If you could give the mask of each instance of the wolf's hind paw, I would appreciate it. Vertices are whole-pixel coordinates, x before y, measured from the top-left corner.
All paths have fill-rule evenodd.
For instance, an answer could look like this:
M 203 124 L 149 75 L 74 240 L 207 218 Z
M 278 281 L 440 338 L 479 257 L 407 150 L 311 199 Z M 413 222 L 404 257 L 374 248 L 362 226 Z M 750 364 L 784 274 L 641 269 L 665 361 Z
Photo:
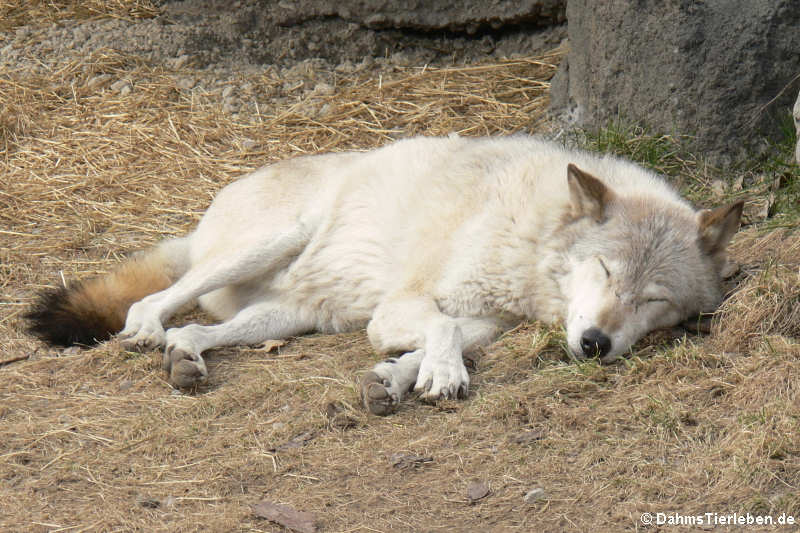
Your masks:
M 392 392 L 390 380 L 383 378 L 371 370 L 365 374 L 361 382 L 361 396 L 365 408 L 375 415 L 384 416 L 394 413 L 399 405 L 400 397 L 396 392 Z
M 202 357 L 198 354 L 193 353 L 177 348 L 169 348 L 164 352 L 163 365 L 164 369 L 168 371 L 170 375 L 170 383 L 179 388 L 190 388 L 200 383 L 205 382 L 208 376 L 208 370 Z

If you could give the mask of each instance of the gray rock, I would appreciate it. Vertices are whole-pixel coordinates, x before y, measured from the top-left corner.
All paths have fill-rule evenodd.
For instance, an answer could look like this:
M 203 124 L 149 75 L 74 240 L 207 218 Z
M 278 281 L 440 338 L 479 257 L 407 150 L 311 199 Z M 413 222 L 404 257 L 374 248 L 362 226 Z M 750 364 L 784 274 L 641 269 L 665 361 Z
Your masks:
M 187 64 L 189 60 L 189 56 L 187 54 L 183 54 L 173 60 L 172 65 L 173 68 L 177 70 L 182 68 Z
M 101 74 L 91 78 L 87 82 L 87 87 L 91 89 L 98 89 L 103 87 L 110 82 L 112 76 L 109 74 Z
M 757 141 L 762 134 L 775 139 L 781 134 L 775 117 L 788 111 L 794 91 L 785 90 L 800 70 L 800 13 L 795 0 L 721 0 L 665 2 L 658 0 L 593 2 L 589 0 L 569 0 L 567 11 L 570 51 L 553 83 L 551 106 L 554 112 L 573 124 L 589 128 L 603 127 L 616 118 L 645 124 L 657 131 L 695 136 L 693 147 L 717 164 L 724 165 L 766 148 Z
M 196 82 L 195 78 L 189 77 L 179 79 L 176 83 L 177 87 L 184 90 L 190 90 L 195 86 Z
M 800 93 L 799 93 L 793 109 L 793 114 L 794 124 L 796 129 L 797 141 L 795 153 L 795 162 L 800 164 Z
M 304 0 L 290 4 L 279 2 L 275 20 L 280 24 L 287 25 L 296 24 L 299 20 L 323 17 L 337 17 L 373 29 L 409 29 L 421 31 L 451 31 L 473 33 L 483 30 L 496 30 L 509 25 L 531 24 L 544 26 L 563 23 L 565 19 L 565 0 L 496 0 L 490 3 L 483 0 L 464 0 L 460 2 L 426 2 L 419 0 Z
M 117 92 L 121 92 L 127 86 L 130 90 L 130 82 L 125 79 L 120 79 L 110 85 L 110 90 Z

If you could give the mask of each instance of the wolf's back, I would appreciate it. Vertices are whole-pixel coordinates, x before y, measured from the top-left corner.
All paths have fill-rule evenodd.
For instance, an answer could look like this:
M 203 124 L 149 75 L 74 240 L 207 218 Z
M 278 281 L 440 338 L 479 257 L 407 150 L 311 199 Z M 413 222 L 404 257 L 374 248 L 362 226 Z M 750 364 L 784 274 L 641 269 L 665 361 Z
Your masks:
M 116 270 L 106 275 L 72 284 L 68 287 L 46 290 L 40 293 L 35 304 L 25 316 L 29 332 L 52 345 L 67 346 L 78 344 L 91 345 L 106 340 L 123 328 L 128 310 L 132 304 L 148 295 L 167 288 L 183 273 L 183 258 L 175 255 L 183 251 L 181 246 L 164 246 L 172 241 L 150 250 L 124 263 Z

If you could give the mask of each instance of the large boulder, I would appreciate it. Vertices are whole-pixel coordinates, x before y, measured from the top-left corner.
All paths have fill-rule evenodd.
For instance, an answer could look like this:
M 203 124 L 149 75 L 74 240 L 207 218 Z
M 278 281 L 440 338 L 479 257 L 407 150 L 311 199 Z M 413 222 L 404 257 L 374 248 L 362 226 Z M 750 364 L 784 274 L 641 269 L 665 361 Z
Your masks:
M 163 13 L 146 30 L 147 40 L 139 39 L 137 35 L 121 39 L 118 46 L 134 51 L 148 48 L 152 40 L 158 47 L 171 46 L 192 56 L 196 63 L 235 62 L 289 66 L 304 59 L 319 58 L 333 64 L 350 62 L 358 64 L 366 58 L 380 58 L 400 54 L 410 64 L 422 65 L 439 61 L 477 62 L 491 55 L 536 54 L 553 47 L 561 41 L 567 0 L 466 0 L 451 3 L 427 0 L 169 0 L 161 3 Z M 151 39 L 155 30 L 164 38 Z
M 703 2 L 684 0 L 569 0 L 567 10 L 570 51 L 553 83 L 551 109 L 571 123 L 590 129 L 604 126 L 615 119 L 642 124 L 660 132 L 694 136 L 693 148 L 702 152 L 714 163 L 725 165 L 764 149 L 761 136 L 773 138 L 781 134 L 776 117 L 786 119 L 797 89 L 797 75 L 800 71 L 800 11 L 796 0 L 707 0 Z

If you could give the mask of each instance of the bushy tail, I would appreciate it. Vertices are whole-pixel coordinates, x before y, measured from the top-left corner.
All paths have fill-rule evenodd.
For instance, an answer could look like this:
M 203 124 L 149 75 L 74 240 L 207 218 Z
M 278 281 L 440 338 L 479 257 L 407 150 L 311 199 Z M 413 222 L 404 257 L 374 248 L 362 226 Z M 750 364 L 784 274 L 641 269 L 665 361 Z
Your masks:
M 110 274 L 73 284 L 69 287 L 43 291 L 30 311 L 25 315 L 30 333 L 53 345 L 68 346 L 76 344 L 91 345 L 106 340 L 123 329 L 128 309 L 132 304 L 148 295 L 165 289 L 184 273 L 187 260 L 185 246 L 181 238 L 164 243 L 130 260 Z

